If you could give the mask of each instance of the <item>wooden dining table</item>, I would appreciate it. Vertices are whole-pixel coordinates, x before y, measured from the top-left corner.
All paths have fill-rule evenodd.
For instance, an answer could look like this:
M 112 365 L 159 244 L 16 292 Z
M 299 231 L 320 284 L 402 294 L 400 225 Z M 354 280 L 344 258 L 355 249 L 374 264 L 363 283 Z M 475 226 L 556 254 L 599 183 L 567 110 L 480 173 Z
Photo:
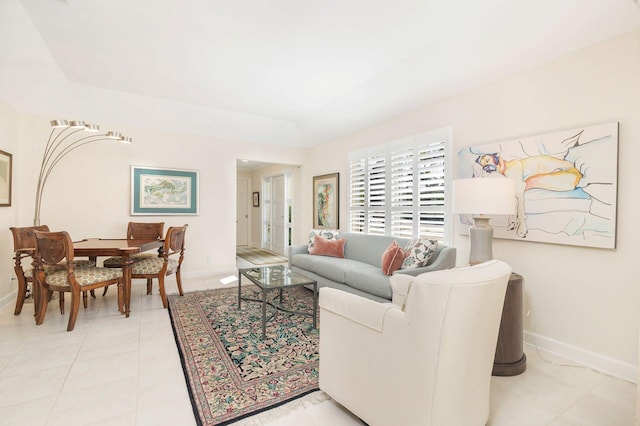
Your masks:
M 99 257 L 121 256 L 123 258 L 124 298 L 124 313 L 121 306 L 118 306 L 128 318 L 130 311 L 131 287 L 131 267 L 132 261 L 131 256 L 134 254 L 151 250 L 155 248 L 159 248 L 163 247 L 164 241 L 159 239 L 112 239 L 90 238 L 74 242 L 74 257 L 88 257 L 94 261 Z

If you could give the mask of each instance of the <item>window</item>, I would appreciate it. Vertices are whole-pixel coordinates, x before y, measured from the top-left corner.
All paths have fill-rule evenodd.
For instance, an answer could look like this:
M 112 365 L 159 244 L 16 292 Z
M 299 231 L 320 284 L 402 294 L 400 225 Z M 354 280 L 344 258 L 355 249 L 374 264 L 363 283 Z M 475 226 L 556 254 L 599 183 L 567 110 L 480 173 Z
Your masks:
M 418 135 L 351 154 L 349 158 L 349 216 L 350 232 L 358 232 L 409 238 L 414 237 L 427 237 L 448 241 L 450 224 L 445 220 L 447 210 L 445 181 L 448 175 L 446 163 L 447 152 L 450 148 L 450 128 Z

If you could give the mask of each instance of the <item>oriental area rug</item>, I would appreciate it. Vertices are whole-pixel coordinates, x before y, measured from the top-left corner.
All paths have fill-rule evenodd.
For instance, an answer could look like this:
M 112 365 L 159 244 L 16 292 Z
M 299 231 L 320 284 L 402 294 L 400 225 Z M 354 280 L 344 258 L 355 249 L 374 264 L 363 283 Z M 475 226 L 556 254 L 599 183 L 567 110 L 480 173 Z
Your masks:
M 261 303 L 242 300 L 242 309 L 238 310 L 237 287 L 195 292 L 169 296 L 169 312 L 187 383 L 195 416 L 198 424 L 204 426 L 229 424 L 241 419 L 278 406 L 318 390 L 318 330 L 312 328 L 312 318 L 308 316 L 292 315 L 280 312 L 267 323 L 266 339 L 262 339 L 261 322 L 262 318 Z M 290 310 L 312 312 L 312 293 L 305 288 L 295 287 L 284 292 L 283 305 Z M 258 298 L 258 289 L 252 285 L 243 287 L 243 297 Z M 274 309 L 268 307 L 267 316 Z
M 236 247 L 236 253 L 237 257 L 240 257 L 255 265 L 264 265 L 273 264 L 284 263 L 288 262 L 288 258 L 262 249 L 249 247 Z

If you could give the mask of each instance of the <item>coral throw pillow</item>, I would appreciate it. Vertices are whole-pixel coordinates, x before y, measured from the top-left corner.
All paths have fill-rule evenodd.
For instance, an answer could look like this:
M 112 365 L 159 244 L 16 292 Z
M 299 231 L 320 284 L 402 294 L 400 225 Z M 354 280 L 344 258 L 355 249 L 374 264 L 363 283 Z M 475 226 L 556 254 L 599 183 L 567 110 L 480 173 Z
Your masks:
M 332 256 L 330 257 L 344 258 L 344 248 L 346 240 L 345 238 L 341 238 L 336 240 L 329 240 L 321 236 L 316 234 L 314 237 L 314 242 L 313 247 L 309 249 L 309 253 L 313 255 Z
M 403 248 L 399 246 L 395 239 L 391 244 L 385 251 L 382 256 L 381 262 L 382 266 L 382 270 L 385 275 L 392 275 L 394 271 L 398 270 L 402 265 L 405 258 L 405 252 Z
M 313 229 L 310 231 L 309 238 L 308 249 L 311 250 L 315 243 L 315 236 L 318 235 L 328 240 L 337 240 L 339 236 L 339 230 L 333 229 Z

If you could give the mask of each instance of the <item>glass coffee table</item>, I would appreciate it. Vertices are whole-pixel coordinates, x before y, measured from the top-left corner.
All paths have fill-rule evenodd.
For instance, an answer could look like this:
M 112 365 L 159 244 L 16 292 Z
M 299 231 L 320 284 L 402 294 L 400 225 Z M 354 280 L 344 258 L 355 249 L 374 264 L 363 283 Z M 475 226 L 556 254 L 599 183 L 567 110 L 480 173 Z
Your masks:
M 273 266 L 259 267 L 239 269 L 238 290 L 238 309 L 240 310 L 242 300 L 262 303 L 262 338 L 266 339 L 266 322 L 275 316 L 279 310 L 280 311 L 298 315 L 312 316 L 313 320 L 313 329 L 317 328 L 316 318 L 317 314 L 318 296 L 317 282 L 303 275 L 294 272 L 285 266 L 281 265 Z M 313 285 L 313 313 L 289 310 L 283 306 L 283 291 L 289 288 Z M 247 278 L 261 290 L 262 295 L 261 299 L 246 298 L 241 296 L 241 282 L 243 277 Z M 278 290 L 278 295 L 270 300 L 267 299 L 267 293 L 273 290 Z M 267 304 L 275 309 L 274 313 L 267 319 L 266 312 Z

